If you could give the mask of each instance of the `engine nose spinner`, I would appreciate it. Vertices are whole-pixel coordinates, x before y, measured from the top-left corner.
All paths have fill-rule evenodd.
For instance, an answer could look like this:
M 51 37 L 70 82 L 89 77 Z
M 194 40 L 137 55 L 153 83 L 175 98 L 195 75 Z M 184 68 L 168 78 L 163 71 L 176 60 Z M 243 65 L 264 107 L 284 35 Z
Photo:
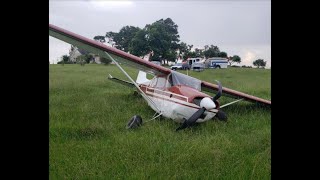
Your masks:
M 206 110 L 210 110 L 215 108 L 216 106 L 214 102 L 213 102 L 211 98 L 207 97 L 206 97 L 202 99 L 200 103 L 200 107 L 203 108 L 203 106 Z

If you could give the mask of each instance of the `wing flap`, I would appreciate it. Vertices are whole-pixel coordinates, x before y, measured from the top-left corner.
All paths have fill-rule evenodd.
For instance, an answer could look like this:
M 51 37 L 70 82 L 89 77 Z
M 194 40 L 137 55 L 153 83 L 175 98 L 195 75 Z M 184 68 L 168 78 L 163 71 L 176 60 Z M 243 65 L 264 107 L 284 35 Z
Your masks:
M 66 30 L 56 26 L 49 24 L 49 35 L 73 45 L 79 48 L 100 56 L 103 57 L 108 58 L 105 53 L 106 52 L 110 54 L 118 63 L 125 64 L 132 66 L 138 69 L 152 74 L 159 75 L 159 74 L 166 75 L 170 74 L 171 70 L 142 59 L 138 57 L 133 55 L 114 48 L 101 43 L 79 35 Z

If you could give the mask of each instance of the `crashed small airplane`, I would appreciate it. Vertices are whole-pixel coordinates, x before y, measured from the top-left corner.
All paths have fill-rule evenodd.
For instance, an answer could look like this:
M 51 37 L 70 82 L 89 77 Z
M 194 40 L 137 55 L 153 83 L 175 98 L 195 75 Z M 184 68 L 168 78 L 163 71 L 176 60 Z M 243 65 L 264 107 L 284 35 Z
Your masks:
M 84 37 L 61 28 L 49 23 L 49 35 L 92 53 L 110 59 L 127 77 L 130 81 L 123 80 L 113 77 L 109 74 L 109 79 L 126 85 L 135 87 L 151 108 L 156 112 L 154 116 L 151 120 L 161 116 L 171 119 L 182 124 L 176 130 L 181 130 L 199 123 L 207 121 L 215 117 L 221 120 L 227 120 L 226 114 L 220 109 L 237 102 L 243 100 L 271 107 L 271 101 L 263 99 L 230 89 L 222 86 L 219 81 L 217 85 L 194 78 L 147 61 L 131 54 L 126 53 L 118 49 L 113 48 L 96 41 Z M 139 72 L 135 82 L 120 66 L 124 64 L 137 68 Z M 142 120 L 140 116 L 134 116 L 128 123 L 127 128 L 139 127 L 142 123 Z M 218 100 L 222 95 L 238 99 L 230 103 L 221 106 Z M 216 93 L 214 98 L 201 91 L 204 91 Z M 147 79 L 147 73 L 154 75 L 153 79 Z

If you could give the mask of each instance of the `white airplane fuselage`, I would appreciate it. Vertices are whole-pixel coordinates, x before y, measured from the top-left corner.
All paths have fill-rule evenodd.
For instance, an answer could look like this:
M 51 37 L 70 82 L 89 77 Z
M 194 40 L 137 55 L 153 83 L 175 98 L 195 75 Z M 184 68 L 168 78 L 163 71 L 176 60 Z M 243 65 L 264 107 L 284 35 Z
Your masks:
M 154 103 L 158 107 L 154 107 L 152 103 L 148 102 L 148 104 L 156 113 L 158 108 L 164 117 L 169 118 L 179 123 L 183 123 L 183 118 L 187 119 L 193 115 L 197 111 L 201 108 L 199 105 L 195 104 L 196 100 L 194 99 L 199 99 L 198 102 L 205 97 L 211 97 L 208 95 L 190 87 L 182 85 L 173 86 L 166 88 L 165 85 L 162 87 L 157 86 L 157 84 L 152 84 L 152 80 L 148 86 L 143 84 L 139 85 L 141 89 Z M 199 122 L 204 122 L 213 118 L 216 114 L 218 112 L 219 104 L 217 101 L 216 103 L 218 107 L 210 110 L 206 110 L 204 113 L 196 122 L 201 123 Z M 153 81 L 157 81 L 157 77 L 153 80 Z

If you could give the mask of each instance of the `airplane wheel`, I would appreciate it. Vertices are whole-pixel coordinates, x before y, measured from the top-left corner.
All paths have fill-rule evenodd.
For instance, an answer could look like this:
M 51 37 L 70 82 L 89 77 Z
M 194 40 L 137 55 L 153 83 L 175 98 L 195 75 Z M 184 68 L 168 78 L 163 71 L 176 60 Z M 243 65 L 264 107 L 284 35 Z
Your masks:
M 141 126 L 143 122 L 141 116 L 139 115 L 134 115 L 129 121 L 127 124 L 127 127 L 125 128 L 129 129 L 133 129 L 137 128 Z
M 218 120 L 223 121 L 227 121 L 227 117 L 226 113 L 220 110 L 219 110 L 216 115 L 216 118 L 217 116 Z

